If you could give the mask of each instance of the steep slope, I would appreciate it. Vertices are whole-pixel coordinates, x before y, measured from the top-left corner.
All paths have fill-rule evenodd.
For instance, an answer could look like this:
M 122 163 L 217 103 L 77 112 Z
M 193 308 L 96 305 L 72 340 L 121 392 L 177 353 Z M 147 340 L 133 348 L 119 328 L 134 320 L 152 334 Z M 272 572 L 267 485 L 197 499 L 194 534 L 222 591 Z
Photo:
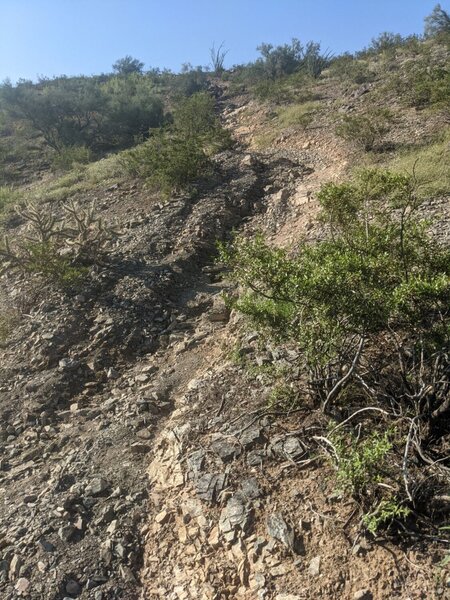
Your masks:
M 253 598 L 296 600 L 300 598 L 387 599 L 426 599 L 444 596 L 449 572 L 438 566 L 445 553 L 439 541 L 420 536 L 403 547 L 390 538 L 375 539 L 361 534 L 357 504 L 336 492 L 332 467 L 311 437 L 325 426 L 321 416 L 306 406 L 284 415 L 268 408 L 273 387 L 270 371 L 280 372 L 297 359 L 295 348 L 263 344 L 237 314 L 229 312 L 219 293 L 235 291 L 215 262 L 215 243 L 237 229 L 245 234 L 263 230 L 274 244 L 288 246 L 303 234 L 313 239 L 321 235 L 314 192 L 326 181 L 340 179 L 361 157 L 334 135 L 331 123 L 342 89 L 324 86 L 321 110 L 310 128 L 273 125 L 273 108 L 218 84 L 219 109 L 236 142 L 235 148 L 215 156 L 216 182 L 203 188 L 196 197 L 179 196 L 165 203 L 137 182 L 123 182 L 76 193 L 82 207 L 96 197 L 101 216 L 122 230 L 107 264 L 96 268 L 88 286 L 78 296 L 65 295 L 17 274 L 2 274 L 3 304 L 28 302 L 33 289 L 37 299 L 24 308 L 26 318 L 16 327 L 3 350 L 0 389 L 2 503 L 0 590 L 3 598 L 23 597 L 58 600 L 64 598 L 124 599 Z M 397 139 L 406 139 L 413 126 L 420 136 L 437 126 L 416 113 L 397 126 Z M 448 197 L 440 197 L 427 208 L 442 216 L 438 231 L 444 239 L 449 229 Z M 348 90 L 353 105 L 364 102 L 369 92 Z M 277 132 L 263 149 L 260 142 L 267 129 Z M 13 234 L 22 223 L 8 223 Z M 65 200 L 56 199 L 58 210 Z

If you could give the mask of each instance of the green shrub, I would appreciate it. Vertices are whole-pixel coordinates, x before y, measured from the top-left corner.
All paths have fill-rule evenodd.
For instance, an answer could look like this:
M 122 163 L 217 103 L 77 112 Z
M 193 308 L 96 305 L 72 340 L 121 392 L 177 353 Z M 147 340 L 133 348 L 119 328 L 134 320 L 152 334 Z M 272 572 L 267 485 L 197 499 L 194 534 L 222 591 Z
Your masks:
M 269 101 L 278 104 L 288 103 L 293 100 L 293 91 L 288 84 L 287 81 L 279 80 L 263 79 L 256 84 L 252 89 L 253 94 L 261 101 Z
M 52 157 L 52 165 L 55 170 L 68 171 L 81 165 L 87 164 L 92 161 L 93 156 L 91 150 L 84 146 L 69 146 L 61 149 L 59 153 L 55 153 Z
M 228 132 L 222 128 L 216 115 L 214 99 L 208 93 L 197 93 L 188 98 L 182 99 L 175 107 L 171 126 L 153 133 L 149 140 L 124 154 L 119 160 L 129 174 L 145 179 L 155 188 L 166 194 L 187 188 L 195 181 L 208 175 L 211 171 L 210 155 L 230 145 L 231 138 Z
M 383 478 L 382 473 L 387 469 L 387 457 L 392 448 L 392 444 L 387 433 L 382 436 L 377 432 L 362 441 L 357 441 L 351 438 L 350 442 L 343 436 L 337 436 L 332 440 L 337 452 L 338 469 L 337 474 L 337 482 L 340 490 L 351 493 L 357 497 L 365 493 Z
M 13 188 L 6 186 L 0 186 L 0 213 L 5 210 L 8 205 L 11 205 L 19 201 L 21 197 L 21 193 Z
M 411 510 L 405 506 L 395 497 L 391 497 L 380 501 L 373 511 L 369 512 L 363 516 L 363 522 L 369 532 L 375 535 L 380 529 L 384 528 L 391 523 L 394 519 L 403 520 L 411 513 Z
M 425 28 L 424 32 L 426 37 L 442 37 L 450 35 L 450 14 L 443 9 L 439 3 L 434 8 L 431 14 L 425 18 Z
M 166 194 L 184 189 L 194 182 L 207 174 L 210 169 L 210 162 L 206 155 L 200 140 L 194 137 L 186 138 L 163 130 L 156 133 L 147 141 L 124 154 L 121 158 L 122 165 L 129 174 L 148 180 L 150 185 Z
M 297 126 L 301 128 L 306 128 L 312 122 L 319 107 L 318 103 L 310 102 L 306 102 L 301 104 L 294 104 L 278 110 L 277 112 L 278 120 L 278 125 L 282 127 Z
M 324 185 L 318 196 L 322 209 L 321 219 L 328 231 L 328 239 L 316 244 L 300 243 L 295 256 L 291 257 L 286 250 L 269 247 L 261 236 L 251 240 L 238 237 L 230 247 L 221 247 L 221 258 L 231 267 L 234 279 L 244 287 L 235 304 L 236 308 L 251 318 L 260 329 L 277 340 L 295 341 L 302 352 L 305 370 L 310 380 L 310 394 L 327 411 L 351 383 L 355 387 L 352 395 L 360 400 L 373 390 L 373 402 L 385 403 L 387 398 L 410 407 L 414 405 L 415 394 L 421 394 L 421 381 L 430 381 L 426 393 L 429 404 L 428 417 L 445 402 L 446 384 L 441 388 L 437 380 L 448 381 L 447 367 L 450 342 L 450 250 L 437 245 L 427 234 L 427 226 L 418 216 L 419 202 L 412 177 L 384 171 L 365 170 L 352 182 Z M 358 367 L 370 351 L 373 366 L 381 335 L 386 346 L 378 357 L 380 369 L 370 368 L 362 377 Z M 403 375 L 404 369 L 410 369 L 407 386 Z M 419 378 L 417 353 L 422 356 Z M 385 357 L 398 356 L 394 361 Z
M 410 104 L 417 108 L 424 108 L 428 106 L 440 110 L 445 110 L 450 116 L 450 71 L 446 69 L 437 68 L 430 71 L 426 70 L 416 71 L 412 82 L 407 82 L 413 85 L 408 85 L 405 91 L 405 95 Z
M 88 273 L 88 268 L 84 266 L 73 264 L 73 261 L 60 255 L 58 246 L 50 242 L 36 242 L 28 243 L 25 247 L 28 256 L 23 268 L 26 272 L 39 275 L 48 281 L 62 288 L 75 288 L 80 286 L 86 278 Z
M 336 134 L 346 140 L 354 143 L 366 151 L 374 150 L 381 141 L 385 135 L 389 132 L 392 119 L 391 113 L 386 109 L 374 109 L 360 115 L 348 115 L 344 116 L 341 122 L 336 128 Z
M 70 288 L 78 286 L 88 274 L 88 265 L 101 263 L 105 255 L 105 249 L 118 234 L 114 228 L 106 226 L 96 214 L 94 203 L 85 209 L 71 200 L 64 207 L 64 217 L 57 217 L 50 212 L 30 203 L 16 207 L 16 212 L 25 222 L 25 233 L 12 239 L 6 234 L 0 247 L 0 257 L 3 267 L 7 269 L 16 269 L 26 273 L 34 273 L 63 288 Z
M 369 62 L 357 59 L 351 55 L 343 55 L 334 59 L 333 59 L 327 71 L 330 76 L 342 79 L 348 80 L 353 83 L 360 84 L 372 82 L 376 79 L 376 74 L 369 66 Z
M 187 139 L 197 139 L 213 152 L 216 150 L 220 150 L 230 145 L 231 139 L 229 132 L 222 128 L 218 117 L 215 111 L 215 102 L 213 97 L 209 94 L 205 92 L 200 92 L 180 101 L 175 107 L 173 117 L 173 127 L 178 135 Z
M 418 195 L 424 198 L 434 197 L 448 194 L 450 189 L 450 171 L 448 167 L 450 160 L 450 134 L 444 132 L 443 135 L 431 142 L 407 149 L 398 153 L 389 163 L 390 168 L 396 171 L 406 173 L 414 173 L 417 184 L 417 191 Z

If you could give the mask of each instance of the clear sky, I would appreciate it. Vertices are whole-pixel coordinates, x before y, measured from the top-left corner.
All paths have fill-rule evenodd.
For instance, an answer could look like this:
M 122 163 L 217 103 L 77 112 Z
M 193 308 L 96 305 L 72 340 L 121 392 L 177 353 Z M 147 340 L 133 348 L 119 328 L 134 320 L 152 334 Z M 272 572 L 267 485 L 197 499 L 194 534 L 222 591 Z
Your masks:
M 143 61 L 146 67 L 166 67 L 177 71 L 184 62 L 205 66 L 209 61 L 209 47 L 224 41 L 228 49 L 227 66 L 252 60 L 257 57 L 256 46 L 262 42 L 285 43 L 295 36 L 302 41 L 315 40 L 336 53 L 360 49 L 369 43 L 371 38 L 384 31 L 406 34 L 423 32 L 423 17 L 431 12 L 438 0 L 222 0 L 218 2 L 213 0 L 0 0 L 0 81 L 9 76 L 14 81 L 21 77 L 34 79 L 38 76 L 92 74 L 111 71 L 112 62 L 128 54 Z M 441 0 L 441 6 L 449 11 L 448 2 Z

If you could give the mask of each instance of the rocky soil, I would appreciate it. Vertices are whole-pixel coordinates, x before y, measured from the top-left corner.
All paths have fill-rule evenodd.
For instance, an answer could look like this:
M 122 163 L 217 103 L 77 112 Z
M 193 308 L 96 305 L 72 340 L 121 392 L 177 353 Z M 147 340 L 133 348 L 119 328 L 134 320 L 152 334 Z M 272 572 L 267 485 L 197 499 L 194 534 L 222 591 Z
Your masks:
M 137 183 L 103 189 L 97 203 L 104 219 L 118 224 L 122 232 L 106 263 L 93 271 L 85 290 L 76 296 L 63 295 L 13 274 L 2 275 L 2 303 L 21 307 L 26 316 L 2 351 L 0 374 L 0 597 L 9 600 L 22 597 L 39 600 L 230 599 L 292 600 L 326 598 L 361 600 L 443 598 L 449 591 L 448 573 L 435 567 L 443 557 L 440 545 L 422 539 L 404 548 L 389 541 L 362 538 L 354 503 L 338 495 L 333 486 L 330 466 L 320 458 L 316 448 L 305 443 L 305 432 L 320 427 L 320 417 L 306 409 L 275 419 L 266 408 L 270 387 L 262 374 L 249 377 L 242 365 L 229 359 L 238 341 L 241 351 L 259 366 L 292 364 L 296 349 L 261 346 L 256 335 L 225 307 L 220 293 L 230 287 L 214 260 L 216 240 L 226 238 L 234 228 L 250 232 L 263 228 L 275 243 L 288 244 L 302 233 L 317 237 L 315 191 L 322 181 L 338 178 L 346 168 L 345 150 L 332 139 L 321 145 L 309 136 L 295 132 L 267 151 L 255 151 L 248 136 L 258 130 L 258 116 L 249 109 L 248 97 L 221 98 L 222 116 L 237 138 L 237 147 L 216 157 L 216 183 L 200 188 L 196 196 L 181 196 L 164 203 Z M 449 210 L 445 200 L 436 211 Z M 89 193 L 78 200 L 89 203 Z

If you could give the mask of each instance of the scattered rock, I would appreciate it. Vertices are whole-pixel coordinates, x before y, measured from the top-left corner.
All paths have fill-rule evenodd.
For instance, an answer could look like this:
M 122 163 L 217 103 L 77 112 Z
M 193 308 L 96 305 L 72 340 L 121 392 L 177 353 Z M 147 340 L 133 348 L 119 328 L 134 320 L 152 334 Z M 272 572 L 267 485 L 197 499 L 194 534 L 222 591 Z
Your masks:
M 241 484 L 241 488 L 242 492 L 247 499 L 248 500 L 253 500 L 261 496 L 261 492 L 256 478 L 251 477 L 244 480 Z
M 30 587 L 30 582 L 27 578 L 23 577 L 22 577 L 17 580 L 15 587 L 16 592 L 20 595 L 24 595 L 27 594 Z
M 221 434 L 215 434 L 214 438 L 210 445 L 211 450 L 218 454 L 222 460 L 226 461 L 235 458 L 239 455 L 241 451 L 241 447 L 237 440 L 224 436 Z
M 369 589 L 363 589 L 356 591 L 353 596 L 353 600 L 372 600 L 373 596 L 373 595 Z
M 197 478 L 196 487 L 197 495 L 204 500 L 211 503 L 217 501 L 218 495 L 225 486 L 226 477 L 225 474 L 220 474 L 206 473 Z
M 72 579 L 73 580 L 69 580 L 66 584 L 65 589 L 67 593 L 73 595 L 77 595 L 81 593 L 82 589 L 80 584 L 76 581 Z
M 295 533 L 293 529 L 284 519 L 280 513 L 273 513 L 268 516 L 267 521 L 267 531 L 270 536 L 284 545 L 288 550 L 294 551 L 295 547 Z
M 320 573 L 321 558 L 320 556 L 316 556 L 311 560 L 309 564 L 308 571 L 311 576 L 318 576 Z
M 62 541 L 66 542 L 66 543 L 72 540 L 76 532 L 77 531 L 75 527 L 71 525 L 67 525 L 62 527 L 58 529 L 58 535 Z
M 109 486 L 108 482 L 104 479 L 99 477 L 91 480 L 91 481 L 86 487 L 86 494 L 89 496 L 97 496 L 103 494 L 107 489 L 108 491 Z
M 20 572 L 20 570 L 23 564 L 23 562 L 20 556 L 16 554 L 15 554 L 12 559 L 10 563 L 9 570 L 9 580 L 13 580 L 17 578 Z
M 238 531 L 247 531 L 250 522 L 251 512 L 248 507 L 245 499 L 241 494 L 237 493 L 229 499 L 225 507 L 222 509 L 219 521 L 219 528 L 222 533 L 226 534 Z

